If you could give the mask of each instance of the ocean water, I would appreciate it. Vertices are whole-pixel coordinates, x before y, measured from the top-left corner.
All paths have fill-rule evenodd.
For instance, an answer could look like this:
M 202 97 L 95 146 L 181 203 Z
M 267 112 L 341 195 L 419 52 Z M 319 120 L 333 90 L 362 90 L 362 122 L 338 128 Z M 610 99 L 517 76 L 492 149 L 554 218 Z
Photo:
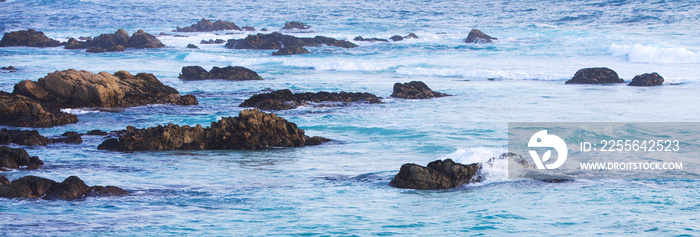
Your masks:
M 75 69 L 111 73 L 121 70 L 153 73 L 165 84 L 198 97 L 199 106 L 152 105 L 107 112 L 94 109 L 68 110 L 80 118 L 77 124 L 38 129 L 44 135 L 59 135 L 65 131 L 116 130 L 127 126 L 146 127 L 162 124 L 205 125 L 222 117 L 238 115 L 240 102 L 265 89 L 290 89 L 296 92 L 338 91 L 369 92 L 385 98 L 382 104 L 355 104 L 344 107 L 304 107 L 275 113 L 297 124 L 311 136 L 326 136 L 334 141 L 318 146 L 247 151 L 106 152 L 95 149 L 104 138 L 86 135 L 81 145 L 56 144 L 25 149 L 47 163 L 41 170 L 4 172 L 10 180 L 29 174 L 59 180 L 76 174 L 89 185 L 116 185 L 134 192 L 130 196 L 66 201 L 0 199 L 0 235 L 149 235 L 237 236 L 282 235 L 569 235 L 700 235 L 700 183 L 696 180 L 581 180 L 559 183 L 507 179 L 504 166 L 491 168 L 486 182 L 442 191 L 398 190 L 387 185 L 403 163 L 425 164 L 436 159 L 450 158 L 465 163 L 484 161 L 507 150 L 507 122 L 700 122 L 700 40 L 700 1 L 635 1 L 613 0 L 591 1 L 385 1 L 367 0 L 345 1 L 199 1 L 9 0 L 0 4 L 0 33 L 33 28 L 64 42 L 68 37 L 93 36 L 123 28 L 131 33 L 141 28 L 153 34 L 191 25 L 203 18 L 233 21 L 238 25 L 277 30 L 287 21 L 297 20 L 312 26 L 316 33 L 293 33 L 298 37 L 326 36 L 350 40 L 356 36 L 386 38 L 413 32 L 421 38 L 385 43 L 358 42 L 354 49 L 326 47 L 309 48 L 311 54 L 273 57 L 270 50 L 229 50 L 220 45 L 199 45 L 200 51 L 184 48 L 188 44 L 210 39 L 239 39 L 250 32 L 227 35 L 223 32 L 179 33 L 188 37 L 157 36 L 167 48 L 95 54 L 59 48 L 0 47 L 0 66 L 17 66 L 17 73 L 0 73 L 0 90 L 9 92 L 19 80 L 36 80 L 55 70 Z M 578 69 L 589 67 L 610 67 L 627 81 L 637 75 L 656 71 L 666 79 L 665 85 L 648 89 L 624 86 L 563 85 Z M 182 67 L 187 66 L 245 66 L 259 73 L 265 81 L 183 81 L 177 78 Z M 390 99 L 393 83 L 421 80 L 434 89 L 454 96 L 425 100 Z M 461 42 L 473 27 L 499 39 L 495 44 L 471 45 Z

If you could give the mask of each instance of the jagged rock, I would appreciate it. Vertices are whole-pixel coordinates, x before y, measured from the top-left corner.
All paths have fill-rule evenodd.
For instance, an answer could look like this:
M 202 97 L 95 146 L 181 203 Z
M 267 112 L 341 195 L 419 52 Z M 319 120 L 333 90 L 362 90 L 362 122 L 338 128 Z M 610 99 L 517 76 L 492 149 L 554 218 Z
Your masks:
M 108 133 L 100 130 L 92 130 L 88 132 L 84 135 L 98 135 L 103 136 L 108 135 Z
M 280 34 L 282 33 L 274 32 L 269 34 L 264 34 L 260 33 L 256 35 L 249 35 L 243 39 L 231 39 L 226 43 L 225 47 L 232 49 L 279 49 L 285 46 L 295 45 L 300 46 L 315 47 L 323 45 L 346 48 L 353 48 L 358 46 L 345 40 L 339 40 L 327 37 L 319 36 L 312 38 L 300 38 L 293 36 Z
M 448 94 L 432 91 L 426 84 L 421 81 L 412 81 L 408 83 L 395 83 L 393 88 L 393 92 L 391 96 L 392 97 L 402 98 L 407 99 L 426 99 L 436 97 L 440 97 L 449 96 Z
M 119 71 L 113 74 L 102 72 L 96 74 L 86 71 L 69 70 L 52 72 L 45 77 L 41 78 L 37 82 L 31 81 L 23 81 L 15 85 L 13 93 L 29 97 L 54 108 L 76 108 L 89 107 L 120 108 L 153 104 L 197 105 L 196 97 L 190 95 L 180 96 L 179 92 L 173 88 L 162 84 L 154 75 L 146 73 L 140 73 L 135 76 L 125 71 Z
M 272 53 L 273 56 L 290 55 L 293 55 L 310 53 L 308 50 L 301 46 L 297 45 L 292 45 L 288 46 L 285 46 L 279 50 L 275 52 Z
M 658 73 L 654 72 L 655 73 L 648 73 L 640 75 L 635 76 L 632 80 L 628 85 L 629 86 L 658 86 L 663 84 L 664 80 Z
M 410 39 L 415 39 L 419 38 L 417 35 L 412 32 L 411 32 L 406 36 L 403 38 Z
M 292 109 L 301 106 L 310 104 L 310 102 L 316 103 L 325 102 L 342 102 L 346 104 L 352 102 L 382 103 L 377 96 L 369 93 L 349 93 L 345 92 L 335 93 L 324 92 L 312 93 L 293 93 L 289 90 L 285 89 L 261 94 L 254 95 L 238 106 L 244 107 L 253 107 L 265 110 L 283 110 Z
M 20 127 L 50 127 L 67 124 L 76 123 L 78 120 L 76 115 L 61 112 L 60 108 L 50 106 L 46 107 L 42 106 L 40 102 L 34 99 L 25 96 L 0 92 L 0 124 L 4 125 Z M 42 95 L 43 90 L 34 89 L 33 84 L 23 88 L 26 91 Z
M 195 49 L 199 49 L 198 46 L 197 46 L 193 44 L 189 44 L 185 47 L 188 48 Z
M 390 37 L 391 40 L 396 42 L 397 41 L 402 41 L 404 38 L 402 36 L 398 35 L 393 35 L 395 36 Z
M 25 149 L 17 148 L 10 148 L 6 146 L 0 146 L 0 168 L 19 168 L 25 165 L 29 169 L 37 169 L 44 164 L 38 157 L 34 156 L 29 156 Z
M 246 68 L 237 66 L 235 67 L 229 66 L 222 68 L 217 67 L 213 67 L 211 71 L 207 72 L 206 70 L 199 66 L 187 66 L 182 68 L 182 73 L 177 77 L 181 79 L 194 80 L 214 79 L 235 80 L 263 80 L 256 72 Z
M 251 26 L 245 26 L 241 28 L 243 29 L 241 30 L 248 31 L 255 31 L 255 28 Z
M 482 164 L 477 163 L 466 165 L 456 163 L 450 159 L 443 160 L 437 160 L 429 163 L 427 167 L 409 163 L 402 165 L 399 172 L 390 183 L 390 185 L 399 188 L 429 190 L 448 189 L 475 182 L 480 182 L 482 178 L 479 173 Z
M 624 83 L 624 80 L 620 79 L 616 72 L 608 68 L 585 68 L 577 71 L 572 79 L 565 82 L 565 84 L 605 84 L 620 83 Z
M 476 29 L 472 29 L 468 35 L 468 37 L 463 41 L 466 43 L 475 43 L 480 44 L 487 43 L 491 43 L 494 41 L 492 40 L 497 40 L 497 38 L 492 37 Z
M 240 31 L 241 29 L 235 23 L 218 20 L 212 23 L 211 21 L 203 18 L 201 21 L 188 27 L 181 28 L 177 26 L 175 32 L 208 32 L 213 31 L 232 30 L 236 30 Z
M 214 40 L 215 39 L 211 39 L 207 41 L 203 40 L 200 41 L 200 44 L 222 44 L 226 42 L 226 41 L 222 39 L 218 39 Z
M 139 30 L 130 37 L 126 31 L 121 28 L 112 34 L 102 34 L 99 36 L 94 38 L 87 38 L 83 41 L 79 41 L 71 37 L 65 44 L 65 49 L 82 49 L 87 48 L 87 52 L 93 52 L 97 53 L 102 52 L 123 51 L 127 48 L 134 48 L 138 49 L 151 48 L 158 48 L 165 47 L 156 37 L 141 30 Z
M 292 21 L 290 22 L 286 22 L 282 29 L 283 30 L 307 30 L 311 28 L 312 27 L 301 22 Z
M 49 179 L 33 176 L 25 176 L 6 185 L 0 185 L 0 197 L 17 198 L 40 198 L 50 200 L 56 199 L 67 200 L 72 200 L 92 196 L 121 196 L 129 194 L 129 192 L 120 188 L 112 186 L 103 187 L 101 186 L 88 186 L 79 178 L 75 176 L 70 176 L 60 183 Z
M 389 41 L 385 39 L 375 38 L 363 38 L 362 36 L 358 36 L 353 39 L 355 41 L 376 42 L 387 42 Z
M 216 122 L 212 122 L 210 127 L 204 128 L 199 124 L 194 127 L 169 124 L 168 125 L 139 129 L 129 126 L 124 134 L 117 139 L 108 139 L 97 147 L 101 150 L 133 151 L 150 150 L 208 150 L 231 149 L 260 149 L 270 147 L 297 147 L 309 145 L 317 145 L 329 140 L 321 137 L 309 137 L 305 135 L 303 130 L 297 128 L 296 124 L 287 121 L 271 113 L 270 114 L 256 110 L 242 110 L 238 117 L 226 117 Z
M 54 47 L 61 46 L 60 42 L 50 38 L 46 37 L 43 32 L 32 29 L 22 30 L 13 32 L 5 33 L 3 37 L 0 41 L 0 47 L 26 46 L 31 47 Z

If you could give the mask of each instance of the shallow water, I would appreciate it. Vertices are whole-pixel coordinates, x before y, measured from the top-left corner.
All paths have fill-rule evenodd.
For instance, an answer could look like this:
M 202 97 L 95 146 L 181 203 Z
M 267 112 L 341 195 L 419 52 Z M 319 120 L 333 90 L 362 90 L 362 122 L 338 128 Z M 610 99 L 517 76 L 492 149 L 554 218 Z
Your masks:
M 444 191 L 398 190 L 387 185 L 403 163 L 424 164 L 439 158 L 451 158 L 463 163 L 482 161 L 507 151 L 507 122 L 578 121 L 627 122 L 700 122 L 698 98 L 700 55 L 698 1 L 495 1 L 479 2 L 447 1 L 351 1 L 342 2 L 218 1 L 29 1 L 11 0 L 0 4 L 0 30 L 7 32 L 32 27 L 62 41 L 67 37 L 94 36 L 123 28 L 131 33 L 139 29 L 155 34 L 195 23 L 203 17 L 233 21 L 239 25 L 278 30 L 286 21 L 298 20 L 312 26 L 316 33 L 293 34 L 302 37 L 321 35 L 350 40 L 356 36 L 385 38 L 414 32 L 421 38 L 387 43 L 358 43 L 360 47 L 349 49 L 327 47 L 309 48 L 312 54 L 273 57 L 270 50 L 229 50 L 220 45 L 199 45 L 200 50 L 186 49 L 186 44 L 211 39 L 243 38 L 248 34 L 182 33 L 190 37 L 158 36 L 167 48 L 96 54 L 58 48 L 0 48 L 0 66 L 14 65 L 18 73 L 0 73 L 0 90 L 9 91 L 19 80 L 36 80 L 50 72 L 72 68 L 94 72 L 122 70 L 153 73 L 167 85 L 198 97 L 199 106 L 152 105 L 107 112 L 91 109 L 72 110 L 80 119 L 80 123 L 38 130 L 44 135 L 58 135 L 66 131 L 115 130 L 128 126 L 147 127 L 161 124 L 206 125 L 220 118 L 239 114 L 241 101 L 266 88 L 296 91 L 369 92 L 385 98 L 383 104 L 355 104 L 344 107 L 305 107 L 276 113 L 305 129 L 307 135 L 328 137 L 334 140 L 321 146 L 245 151 L 108 152 L 95 150 L 102 136 L 84 136 L 84 144 L 26 148 L 30 154 L 39 156 L 47 165 L 38 171 L 15 171 L 4 173 L 10 180 L 30 174 L 58 180 L 77 174 L 89 185 L 116 185 L 135 192 L 131 196 L 114 198 L 91 198 L 80 201 L 0 200 L 0 234 L 7 235 L 263 235 L 297 234 L 316 235 L 439 235 L 528 235 L 601 234 L 700 235 L 698 180 L 581 180 L 556 184 L 509 180 L 496 168 L 485 183 Z M 666 79 L 666 85 L 658 87 L 563 85 L 579 68 L 608 66 L 626 80 L 643 73 L 658 72 Z M 217 80 L 194 82 L 177 79 L 181 67 L 190 65 L 211 66 L 245 66 L 258 72 L 266 80 L 234 82 Z M 455 96 L 426 100 L 388 99 L 394 83 L 421 80 L 432 88 Z M 500 39 L 493 45 L 468 45 L 460 42 L 473 27 Z

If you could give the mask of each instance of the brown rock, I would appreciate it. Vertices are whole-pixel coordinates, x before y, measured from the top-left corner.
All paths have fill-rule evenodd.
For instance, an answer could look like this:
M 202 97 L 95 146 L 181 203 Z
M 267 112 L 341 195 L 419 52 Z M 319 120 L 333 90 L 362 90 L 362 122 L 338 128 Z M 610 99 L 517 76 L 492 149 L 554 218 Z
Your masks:
M 473 43 L 480 44 L 487 43 L 491 43 L 494 41 L 492 40 L 497 40 L 497 38 L 492 37 L 476 29 L 472 29 L 468 35 L 468 37 L 463 41 L 466 43 Z
M 407 99 L 426 99 L 435 97 L 439 97 L 450 96 L 447 94 L 433 91 L 424 83 L 420 81 L 414 81 L 407 83 L 397 83 L 394 85 L 393 92 L 391 96 L 392 97 L 402 98 Z
M 663 84 L 664 80 L 658 73 L 654 72 L 655 73 L 648 73 L 640 75 L 635 76 L 632 80 L 628 85 L 629 86 L 659 86 Z
M 0 92 L 0 124 L 4 125 L 22 127 L 49 127 L 67 124 L 76 123 L 79 119 L 74 115 L 61 112 L 58 107 L 48 106 L 49 110 L 45 110 L 43 106 L 36 100 L 25 96 Z
M 310 53 L 308 50 L 301 46 L 297 45 L 292 45 L 288 46 L 285 46 L 279 50 L 275 52 L 272 53 L 273 56 L 290 55 L 303 54 Z
M 256 72 L 244 67 L 235 66 L 237 67 L 228 66 L 223 68 L 214 67 L 208 72 L 200 66 L 187 66 L 182 68 L 182 73 L 177 77 L 181 79 L 194 80 L 214 79 L 235 80 L 262 80 L 263 78 L 259 76 Z
M 585 68 L 577 71 L 572 79 L 565 82 L 565 84 L 605 84 L 622 83 L 625 81 L 620 78 L 616 72 L 608 68 Z
M 414 164 L 406 164 L 402 165 L 400 171 L 390 183 L 390 185 L 399 188 L 429 190 L 448 189 L 475 182 L 480 182 L 482 178 L 478 173 L 481 168 L 481 164 L 477 163 L 466 165 L 456 163 L 450 159 L 443 160 L 437 160 L 429 163 L 427 167 Z
M 54 47 L 61 46 L 60 42 L 50 38 L 46 37 L 42 31 L 36 31 L 32 29 L 29 29 L 25 31 L 24 30 L 6 33 L 0 41 L 0 47 L 26 46 L 31 47 Z
M 110 186 L 105 187 L 99 186 L 88 187 L 79 177 L 72 176 L 59 183 L 49 179 L 33 176 L 26 176 L 13 181 L 6 185 L 0 185 L 0 197 L 17 198 L 40 198 L 51 200 L 55 199 L 70 200 L 79 199 L 90 196 L 118 196 L 127 195 L 128 191 L 116 187 Z
M 202 19 L 201 21 L 188 27 L 181 28 L 177 26 L 175 32 L 206 32 L 213 31 L 232 30 L 236 30 L 240 31 L 241 29 L 235 23 L 218 20 L 212 23 L 211 21 L 206 19 Z
M 45 164 L 37 157 L 30 157 L 26 150 L 19 148 L 10 148 L 6 146 L 0 146 L 0 167 L 9 168 L 15 169 L 24 166 L 30 167 L 34 167 L 38 168 L 40 166 Z
M 312 103 L 329 102 L 342 102 L 346 104 L 353 102 L 382 103 L 377 96 L 369 93 L 349 93 L 345 92 L 335 93 L 324 92 L 312 93 L 311 92 L 294 94 L 289 90 L 285 89 L 261 94 L 254 95 L 238 106 L 243 107 L 253 107 L 265 110 L 285 110 L 294 108 Z

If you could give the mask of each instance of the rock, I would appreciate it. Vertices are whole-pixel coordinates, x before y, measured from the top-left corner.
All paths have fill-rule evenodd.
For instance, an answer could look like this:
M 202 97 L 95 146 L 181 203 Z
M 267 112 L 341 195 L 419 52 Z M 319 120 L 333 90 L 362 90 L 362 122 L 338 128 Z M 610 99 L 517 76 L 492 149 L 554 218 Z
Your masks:
M 173 88 L 162 84 L 153 74 L 141 73 L 134 76 L 125 71 L 119 71 L 113 74 L 102 72 L 96 74 L 86 71 L 69 70 L 48 73 L 46 77 L 40 78 L 37 82 L 29 81 L 21 82 L 16 85 L 13 93 L 29 97 L 53 108 L 80 108 L 87 107 L 120 108 L 153 104 L 197 105 L 196 97 L 190 95 L 180 96 L 179 92 Z
M 72 131 L 63 134 L 58 138 L 54 138 L 50 139 L 49 143 L 62 143 L 79 144 L 83 142 L 83 141 L 80 134 L 76 132 Z
M 376 42 L 387 42 L 389 41 L 385 39 L 375 38 L 363 38 L 362 36 L 358 36 L 353 39 L 355 41 Z
M 262 28 L 260 31 L 267 32 L 265 31 L 269 31 L 265 28 Z
M 84 49 L 88 47 L 88 45 L 86 41 L 79 41 L 74 38 L 69 38 L 69 40 L 65 43 L 64 48 L 67 49 Z
M 50 127 L 74 123 L 78 121 L 77 116 L 70 114 L 61 112 L 60 108 L 51 106 L 45 107 L 40 104 L 37 100 L 21 95 L 11 94 L 0 91 L 0 124 L 9 126 L 24 127 Z M 23 89 L 27 91 L 37 91 L 38 96 L 43 94 L 39 93 L 44 89 L 38 90 L 38 91 L 31 88 L 24 87 Z
M 412 32 L 411 32 L 406 36 L 403 38 L 410 39 L 415 39 L 419 38 L 417 35 Z
M 84 135 L 93 135 L 104 136 L 108 135 L 108 133 L 100 130 L 92 130 L 88 132 Z
M 108 51 L 103 48 L 97 47 L 91 47 L 87 49 L 86 52 L 93 53 L 101 53 L 106 52 Z M 114 50 L 115 51 L 117 51 L 116 47 Z
M 585 68 L 577 71 L 572 79 L 568 80 L 565 84 L 603 84 L 622 83 L 625 81 L 618 77 L 618 74 L 614 71 L 608 68 Z
M 255 31 L 255 28 L 251 26 L 245 26 L 241 28 L 244 30 L 247 31 Z
M 436 97 L 440 97 L 449 96 L 448 94 L 432 91 L 426 84 L 421 81 L 412 81 L 408 83 L 395 83 L 393 88 L 393 92 L 391 96 L 392 97 L 402 98 L 407 99 L 426 99 Z
M 293 55 L 310 53 L 308 50 L 301 46 L 297 45 L 292 45 L 288 46 L 285 46 L 279 50 L 275 52 L 272 53 L 273 56 L 288 55 Z
M 119 196 L 128 195 L 128 191 L 112 186 L 103 187 L 101 186 L 95 186 L 91 187 L 87 185 L 79 178 L 75 176 L 71 176 L 60 183 L 54 181 L 49 179 L 33 176 L 26 176 L 13 181 L 9 185 L 0 186 L 0 197 L 17 198 L 41 198 L 49 200 L 59 199 L 64 200 L 70 200 L 79 199 L 90 196 Z
M 235 80 L 263 80 L 256 72 L 246 68 L 237 66 L 235 67 L 229 66 L 222 68 L 217 67 L 213 67 L 211 71 L 207 72 L 206 70 L 199 66 L 187 66 L 182 68 L 182 73 L 177 77 L 181 79 L 194 80 L 214 79 Z
M 663 84 L 664 80 L 660 75 L 655 72 L 653 73 L 648 73 L 640 75 L 635 76 L 632 80 L 628 85 L 629 86 L 659 86 Z
M 127 48 L 134 48 L 138 49 L 151 48 L 158 48 L 165 47 L 156 37 L 141 30 L 139 30 L 130 37 L 126 31 L 121 28 L 112 34 L 102 34 L 94 39 L 90 38 L 85 38 L 85 41 L 79 41 L 71 37 L 65 44 L 65 49 L 80 49 L 87 48 L 87 52 L 99 53 L 102 52 L 123 51 Z
M 404 38 L 402 36 L 398 35 L 393 35 L 395 36 L 390 37 L 391 40 L 396 42 L 397 41 L 402 41 Z
M 210 150 L 233 149 L 261 149 L 271 147 L 297 147 L 309 145 L 317 145 L 329 140 L 321 137 L 309 137 L 305 135 L 303 130 L 297 128 L 296 124 L 287 121 L 271 113 L 270 114 L 256 110 L 242 110 L 238 117 L 226 117 L 216 122 L 212 122 L 210 127 L 204 128 L 200 124 L 194 127 L 169 124 L 168 125 L 139 129 L 129 126 L 125 134 L 116 139 L 108 139 L 97 147 L 101 150 L 133 151 L 152 150 Z
M 195 49 L 199 49 L 198 46 L 197 46 L 193 44 L 189 44 L 185 47 L 188 48 Z
M 156 37 L 152 35 L 147 33 L 141 29 L 134 33 L 128 42 L 128 48 L 144 49 L 145 48 L 161 48 L 166 46 L 160 42 Z M 127 48 L 125 45 L 119 45 L 125 48 Z M 124 50 L 119 50 L 122 51 Z
M 240 31 L 241 29 L 235 23 L 218 20 L 212 23 L 211 21 L 206 19 L 202 19 L 201 21 L 188 27 L 181 28 L 177 26 L 175 32 L 206 32 L 215 31 L 232 30 L 236 30 Z
M 25 166 L 29 169 L 37 169 L 44 164 L 37 156 L 30 157 L 26 150 L 19 148 L 10 148 L 6 146 L 0 146 L 0 167 L 5 168 L 9 168 L 14 169 L 19 168 Z
M 36 31 L 32 29 L 23 30 L 5 33 L 3 37 L 0 41 L 0 47 L 26 46 L 31 47 L 55 47 L 63 45 L 59 41 L 46 37 L 42 31 Z
M 4 176 L 0 175 L 0 186 L 5 186 L 10 185 L 11 182 Z
M 2 70 L 16 71 L 16 68 L 13 66 L 6 66 L 8 67 L 4 67 L 0 68 Z
M 312 27 L 301 22 L 292 21 L 290 22 L 286 22 L 282 29 L 283 30 L 306 30 L 311 28 Z
M 315 103 L 326 102 L 342 102 L 346 104 L 353 102 L 382 103 L 377 96 L 369 93 L 349 93 L 345 92 L 335 93 L 324 92 L 312 93 L 293 93 L 289 90 L 285 89 L 261 94 L 254 95 L 238 106 L 243 107 L 253 107 L 265 110 L 283 110 L 292 109 L 300 106 L 307 105 L 311 102 Z
M 222 39 L 217 39 L 215 40 L 211 39 L 207 41 L 203 40 L 200 41 L 200 44 L 222 44 L 226 42 Z
M 11 143 L 19 145 L 25 145 L 34 146 L 32 145 L 44 146 L 49 143 L 49 139 L 39 134 L 38 130 L 16 130 L 0 129 L 0 144 L 11 144 Z
M 315 47 L 325 45 L 336 47 L 349 48 L 358 47 L 354 44 L 344 40 L 339 40 L 327 37 L 319 36 L 312 38 L 300 38 L 293 36 L 280 34 L 282 33 L 275 32 L 268 34 L 264 34 L 260 33 L 256 35 L 249 35 L 243 39 L 231 39 L 226 43 L 225 47 L 232 49 L 280 49 L 284 46 L 289 46 L 293 45 L 311 47 Z
M 429 190 L 448 189 L 471 183 L 478 182 L 482 179 L 479 173 L 482 164 L 477 163 L 466 165 L 456 163 L 450 159 L 443 160 L 438 160 L 431 162 L 425 167 L 415 164 L 403 164 L 399 172 L 390 183 L 390 185 L 399 188 Z
M 468 37 L 463 41 L 466 43 L 473 43 L 480 44 L 487 43 L 491 43 L 494 41 L 492 40 L 497 40 L 497 38 L 492 37 L 476 29 L 472 29 L 468 35 Z

